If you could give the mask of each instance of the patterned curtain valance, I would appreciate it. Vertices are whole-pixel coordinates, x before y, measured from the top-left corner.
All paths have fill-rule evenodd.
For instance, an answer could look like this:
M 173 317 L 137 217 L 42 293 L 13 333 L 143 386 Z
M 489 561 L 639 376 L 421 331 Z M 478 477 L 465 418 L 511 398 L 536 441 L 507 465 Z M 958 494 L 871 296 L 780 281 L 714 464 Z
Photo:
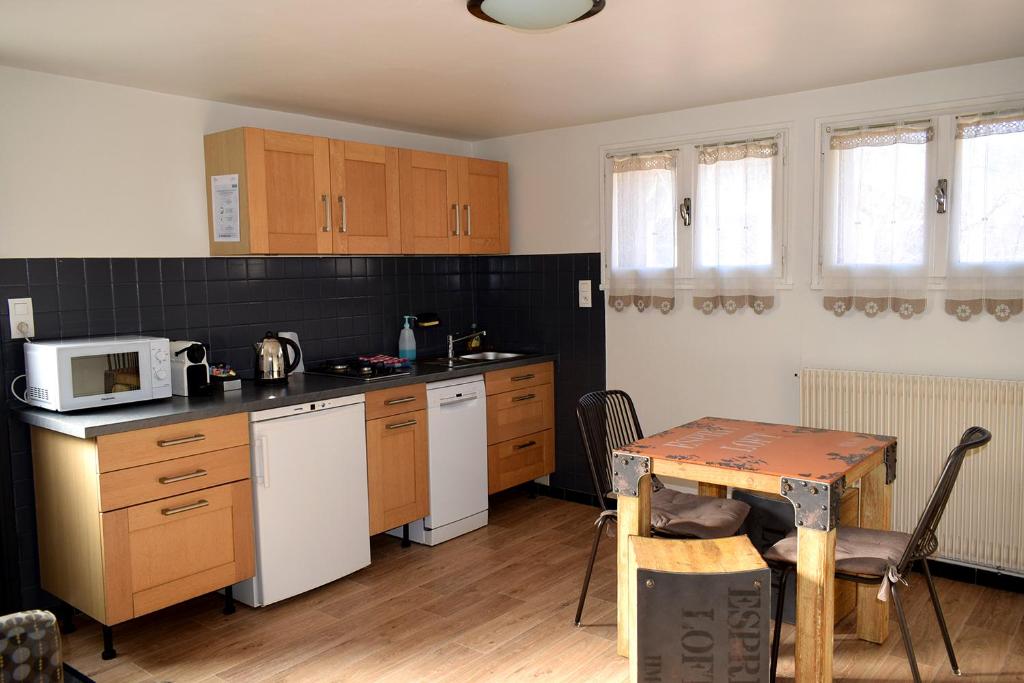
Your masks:
M 612 170 L 615 174 L 638 171 L 659 170 L 670 170 L 675 168 L 675 156 L 670 154 L 657 153 L 653 154 L 633 154 L 628 156 L 612 158 Z
M 926 144 L 934 139 L 934 128 L 929 124 L 904 124 L 890 126 L 869 128 L 837 132 L 831 135 L 829 145 L 832 150 L 854 149 L 860 147 L 875 147 L 899 144 Z
M 778 143 L 773 139 L 769 139 L 737 143 L 702 146 L 698 146 L 698 163 L 702 165 L 710 165 L 722 161 L 734 161 L 749 158 L 770 158 L 778 155 Z
M 1024 132 L 1024 111 L 1018 111 L 1014 113 L 996 113 L 961 116 L 957 117 L 956 139 L 968 139 L 994 135 Z

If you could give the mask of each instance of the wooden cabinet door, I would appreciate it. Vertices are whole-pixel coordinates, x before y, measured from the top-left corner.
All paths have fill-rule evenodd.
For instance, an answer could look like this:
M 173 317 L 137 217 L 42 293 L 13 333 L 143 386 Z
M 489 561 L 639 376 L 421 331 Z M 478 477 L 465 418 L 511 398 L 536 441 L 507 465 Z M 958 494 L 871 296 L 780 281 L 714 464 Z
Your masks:
M 377 534 L 424 517 L 429 513 L 427 414 L 425 409 L 398 415 L 366 421 L 367 463 L 370 533 Z
M 324 138 L 246 128 L 246 152 L 249 187 L 251 244 L 253 253 L 288 254 L 330 253 L 333 245 L 330 224 L 330 165 L 328 140 Z
M 487 402 L 487 435 L 489 444 L 494 444 L 544 430 L 554 428 L 554 400 L 553 385 L 547 384 L 489 396 Z
M 462 227 L 458 252 L 466 254 L 486 254 L 509 253 L 508 198 L 508 167 L 507 163 L 470 158 L 458 158 L 460 208 Z
M 407 254 L 445 254 L 458 252 L 458 241 L 461 230 L 459 210 L 457 158 L 439 154 L 402 149 L 400 153 L 400 182 L 402 251 Z
M 554 446 L 554 431 L 549 429 L 535 434 L 493 445 L 488 446 L 488 493 L 493 494 L 552 473 L 555 469 Z
M 330 150 L 333 226 L 333 252 L 344 254 L 400 254 L 402 250 L 399 187 L 399 149 L 348 141 L 330 140 Z

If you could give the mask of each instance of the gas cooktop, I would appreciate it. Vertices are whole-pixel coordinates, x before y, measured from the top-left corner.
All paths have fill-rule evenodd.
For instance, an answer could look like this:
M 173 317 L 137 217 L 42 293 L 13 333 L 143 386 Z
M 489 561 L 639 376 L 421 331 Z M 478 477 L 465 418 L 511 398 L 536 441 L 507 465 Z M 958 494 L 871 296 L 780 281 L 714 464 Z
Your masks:
M 351 379 L 366 382 L 370 382 L 410 374 L 412 369 L 407 360 L 385 355 L 373 355 L 347 358 L 306 367 L 305 373 Z

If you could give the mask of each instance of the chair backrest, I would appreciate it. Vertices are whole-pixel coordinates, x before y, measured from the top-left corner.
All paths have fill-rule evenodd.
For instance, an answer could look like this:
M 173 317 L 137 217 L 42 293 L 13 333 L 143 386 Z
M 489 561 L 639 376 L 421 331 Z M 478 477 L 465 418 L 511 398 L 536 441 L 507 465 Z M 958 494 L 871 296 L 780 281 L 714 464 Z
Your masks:
M 938 544 L 936 530 L 943 514 L 965 458 L 969 452 L 986 444 L 991 440 L 992 436 L 988 430 L 975 426 L 967 429 L 963 434 L 958 445 L 949 453 L 938 481 L 925 508 L 920 517 L 911 539 L 899 563 L 897 570 L 902 575 L 911 569 L 911 564 L 916 560 L 926 558 L 936 551 Z
M 612 455 L 614 450 L 642 438 L 643 434 L 634 405 L 629 395 L 619 389 L 587 393 L 579 399 L 577 407 L 578 424 L 590 467 L 596 494 L 603 509 L 608 509 L 607 494 L 612 490 Z

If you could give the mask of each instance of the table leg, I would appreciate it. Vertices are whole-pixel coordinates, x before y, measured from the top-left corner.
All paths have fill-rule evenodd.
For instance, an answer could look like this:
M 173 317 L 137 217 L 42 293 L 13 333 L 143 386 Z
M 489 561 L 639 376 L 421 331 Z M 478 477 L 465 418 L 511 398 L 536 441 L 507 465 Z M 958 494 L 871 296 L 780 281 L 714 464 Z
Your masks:
M 860 527 L 884 530 L 891 530 L 892 500 L 892 486 L 886 483 L 886 471 L 883 463 L 860 479 Z M 883 643 L 887 639 L 889 628 L 889 603 L 877 599 L 878 585 L 860 584 L 858 588 L 857 601 L 857 634 L 860 639 L 875 643 Z
M 832 680 L 834 611 L 834 582 L 836 530 L 822 531 L 798 526 L 797 599 L 795 677 L 796 683 L 818 683 Z
M 642 536 L 650 536 L 650 506 L 651 480 L 650 476 L 642 476 L 638 482 L 638 495 L 635 497 L 618 495 L 617 503 L 617 653 L 625 658 L 629 656 L 630 631 L 634 624 L 635 609 L 630 583 L 632 578 L 635 587 L 635 577 L 630 577 L 629 566 L 629 537 L 637 535 Z
M 727 487 L 723 485 L 712 484 L 710 483 L 698 482 L 698 491 L 699 495 L 711 497 L 726 498 L 727 496 Z

